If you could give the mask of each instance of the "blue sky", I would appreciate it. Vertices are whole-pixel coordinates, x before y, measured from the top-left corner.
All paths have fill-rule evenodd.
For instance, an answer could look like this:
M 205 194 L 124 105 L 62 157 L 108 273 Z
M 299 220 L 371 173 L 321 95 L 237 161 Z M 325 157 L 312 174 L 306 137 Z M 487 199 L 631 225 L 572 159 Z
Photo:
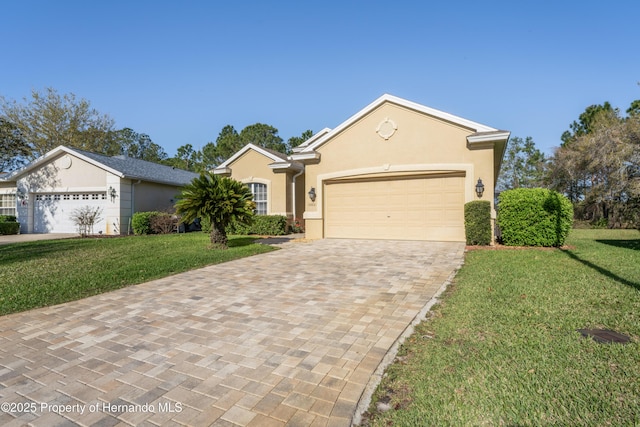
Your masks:
M 215 139 L 224 125 L 231 124 L 238 130 L 257 121 L 275 126 L 284 140 L 308 130 L 332 129 L 385 92 L 494 127 L 511 131 L 513 136 L 532 136 L 538 147 L 549 154 L 560 142 L 560 136 L 588 105 L 609 101 L 624 112 L 633 99 L 640 99 L 640 59 L 637 28 L 640 4 L 637 0 L 605 1 L 384 1 L 134 1 L 25 1 L 3 2 L 0 20 L 0 38 L 3 42 L 0 72 L 0 95 L 17 100 L 30 96 L 31 90 L 53 87 L 61 94 L 70 92 L 90 101 L 94 108 L 113 117 L 117 128 L 130 127 L 149 136 L 172 156 L 178 147 L 188 143 L 198 148 Z

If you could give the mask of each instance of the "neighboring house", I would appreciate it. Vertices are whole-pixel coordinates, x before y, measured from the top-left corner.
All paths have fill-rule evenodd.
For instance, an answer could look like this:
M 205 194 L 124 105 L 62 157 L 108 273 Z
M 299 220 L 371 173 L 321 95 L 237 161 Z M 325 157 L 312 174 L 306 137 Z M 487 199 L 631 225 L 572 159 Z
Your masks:
M 199 174 L 154 163 L 122 156 L 111 157 L 63 146 L 59 146 L 23 168 L 0 180 L 0 214 L 16 215 L 21 225 L 21 233 L 77 233 L 77 227 L 70 218 L 76 209 L 86 206 L 101 208 L 101 220 L 94 225 L 93 232 L 111 235 L 129 233 L 131 229 L 131 218 L 134 212 L 171 209 L 181 189 Z
M 229 176 L 248 184 L 254 193 L 259 213 L 286 215 L 290 219 L 304 217 L 307 238 L 405 239 L 410 240 L 465 241 L 464 220 L 464 204 L 473 200 L 488 200 L 493 205 L 494 188 L 510 132 L 497 129 L 389 95 L 383 95 L 334 129 L 324 129 L 295 149 L 293 155 L 287 156 L 249 144 L 213 171 L 218 174 Z M 476 193 L 477 180 L 482 180 L 484 192 L 480 198 Z

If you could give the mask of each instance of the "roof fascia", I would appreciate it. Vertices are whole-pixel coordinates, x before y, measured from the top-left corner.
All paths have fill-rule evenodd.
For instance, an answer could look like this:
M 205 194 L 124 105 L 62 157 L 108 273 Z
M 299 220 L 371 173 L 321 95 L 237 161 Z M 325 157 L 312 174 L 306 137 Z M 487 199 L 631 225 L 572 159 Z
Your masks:
M 280 162 L 275 162 L 268 165 L 272 170 L 293 170 L 297 171 L 304 170 L 304 165 L 298 162 L 294 161 L 278 161 Z
M 467 136 L 467 140 L 469 144 L 475 144 L 489 142 L 494 142 L 505 141 L 509 139 L 510 133 L 509 131 L 494 131 L 492 132 L 485 132 L 473 134 Z
M 289 156 L 292 160 L 297 161 L 301 161 L 303 162 L 307 160 L 319 160 L 320 158 L 320 153 L 316 151 L 305 151 L 307 150 L 303 151 L 305 152 L 295 153 L 290 156 Z
M 305 141 L 297 147 L 292 148 L 293 153 L 303 151 L 301 150 L 313 143 L 321 137 L 331 131 L 331 129 L 327 127 L 326 127 L 321 130 Z

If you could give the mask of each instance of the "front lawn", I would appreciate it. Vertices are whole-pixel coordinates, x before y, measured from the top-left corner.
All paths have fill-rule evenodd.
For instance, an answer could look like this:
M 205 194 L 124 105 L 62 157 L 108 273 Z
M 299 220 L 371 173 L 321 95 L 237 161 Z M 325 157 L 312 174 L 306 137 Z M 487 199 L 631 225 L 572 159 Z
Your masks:
M 398 360 L 386 370 L 385 377 L 375 393 L 369 416 L 363 423 L 377 426 L 506 425 L 640 425 L 640 234 L 635 230 L 572 230 L 567 242 L 569 249 L 474 250 L 467 253 L 465 264 L 443 298 L 400 350 Z M 604 328 L 614 330 L 631 337 L 630 344 L 600 344 L 582 337 L 576 329 Z
M 238 236 L 229 237 L 229 250 L 208 250 L 209 236 L 203 232 L 182 234 L 137 236 L 110 238 L 92 238 L 38 241 L 0 246 L 0 315 L 66 302 L 136 284 L 185 271 L 273 250 L 270 246 L 253 243 L 254 238 Z

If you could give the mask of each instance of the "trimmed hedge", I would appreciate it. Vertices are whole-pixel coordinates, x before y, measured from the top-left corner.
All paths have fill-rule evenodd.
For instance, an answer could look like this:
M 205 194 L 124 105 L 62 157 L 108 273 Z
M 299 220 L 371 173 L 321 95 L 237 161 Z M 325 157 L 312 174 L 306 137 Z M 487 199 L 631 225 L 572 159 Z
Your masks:
M 287 218 L 282 215 L 256 215 L 250 225 L 239 224 L 233 223 L 228 226 L 226 230 L 228 234 L 234 234 L 247 235 L 251 234 L 268 235 L 272 236 L 277 235 L 282 235 L 287 234 Z
M 252 234 L 267 235 L 283 235 L 287 234 L 287 218 L 282 215 L 255 215 L 251 225 L 238 224 L 234 223 L 230 224 L 226 229 L 227 234 L 246 235 Z M 209 233 L 211 230 L 211 225 L 206 219 L 202 219 L 200 224 L 203 232 Z
M 154 211 L 147 212 L 137 212 L 133 214 L 132 219 L 132 227 L 135 235 L 140 235 L 153 234 L 154 232 L 152 226 L 152 218 L 163 214 L 162 212 Z
M 8 215 L 0 215 L 0 223 L 9 222 L 17 222 L 17 218 L 16 216 Z
M 20 223 L 16 222 L 0 222 L 0 235 L 14 235 L 19 233 L 20 229 Z
M 469 245 L 491 245 L 491 206 L 489 201 L 483 201 L 479 200 L 466 203 L 464 207 L 466 243 Z
M 540 188 L 519 188 L 502 192 L 499 197 L 497 223 L 500 228 L 502 237 L 502 243 L 511 246 L 533 246 L 558 247 L 563 245 L 571 228 L 573 220 L 573 207 L 570 201 L 564 196 L 557 192 Z

